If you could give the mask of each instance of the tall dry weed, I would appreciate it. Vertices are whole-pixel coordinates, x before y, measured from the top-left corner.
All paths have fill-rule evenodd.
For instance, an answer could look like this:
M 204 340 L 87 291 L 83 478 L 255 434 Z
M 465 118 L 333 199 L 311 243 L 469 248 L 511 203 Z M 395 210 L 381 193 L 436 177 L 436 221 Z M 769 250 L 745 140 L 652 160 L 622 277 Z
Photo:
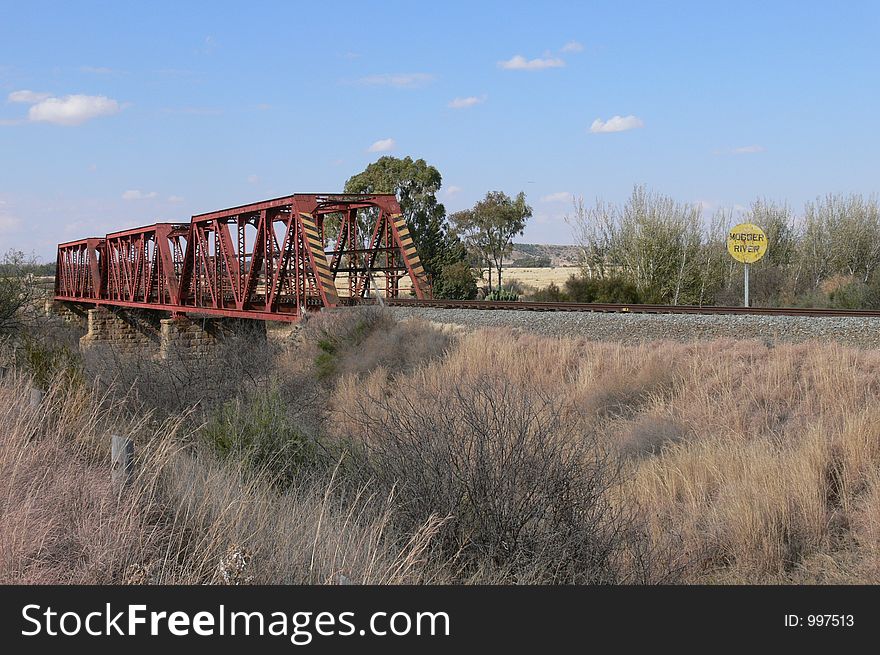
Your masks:
M 880 426 L 876 409 L 880 395 L 880 352 L 824 343 L 777 345 L 728 339 L 693 343 L 656 342 L 636 345 L 526 335 L 495 328 L 465 334 L 449 355 L 404 380 L 393 381 L 379 368 L 366 378 L 340 380 L 331 399 L 331 423 L 343 434 L 382 416 L 386 406 L 401 407 L 389 398 L 435 399 L 489 371 L 511 384 L 551 395 L 561 418 L 596 434 L 602 443 L 626 456 L 629 479 L 618 491 L 639 505 L 654 539 L 678 541 L 682 554 L 675 566 L 686 564 L 686 579 L 699 582 L 880 581 L 877 500 L 880 463 Z M 360 418 L 353 418 L 352 407 L 359 407 Z
M 153 422 L 149 416 L 130 420 L 113 393 L 53 384 L 39 407 L 30 406 L 30 379 L 16 375 L 0 384 L 0 421 L 7 427 L 0 435 L 0 581 L 7 583 L 229 583 L 230 555 L 248 553 L 234 577 L 256 583 L 302 583 L 333 584 L 343 579 L 357 583 L 414 583 L 426 580 L 425 551 L 443 520 L 433 515 L 403 539 L 387 530 L 395 509 L 394 498 L 365 486 L 347 494 L 334 478 L 309 477 L 282 493 L 248 469 L 222 462 L 197 448 L 181 432 L 182 419 Z M 116 432 L 136 440 L 135 480 L 121 493 L 110 485 L 109 436 Z

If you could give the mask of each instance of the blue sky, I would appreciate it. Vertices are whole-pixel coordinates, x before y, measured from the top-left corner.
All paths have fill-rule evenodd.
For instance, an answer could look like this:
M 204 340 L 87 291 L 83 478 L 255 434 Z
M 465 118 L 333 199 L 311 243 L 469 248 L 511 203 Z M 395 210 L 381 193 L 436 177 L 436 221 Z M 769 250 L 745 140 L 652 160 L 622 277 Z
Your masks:
M 620 202 L 638 182 L 683 201 L 703 203 L 707 211 L 745 206 L 757 196 L 787 201 L 799 212 L 805 201 L 829 192 L 875 193 L 880 179 L 880 132 L 874 127 L 880 107 L 880 3 L 740 2 L 380 3 L 0 2 L 0 252 L 14 246 L 52 260 L 56 242 L 164 220 L 186 220 L 195 213 L 296 192 L 341 190 L 346 179 L 383 154 L 422 157 L 441 171 L 445 183 L 439 197 L 451 212 L 469 206 L 490 190 L 525 191 L 536 213 L 522 241 L 550 243 L 572 242 L 565 220 L 571 194 Z

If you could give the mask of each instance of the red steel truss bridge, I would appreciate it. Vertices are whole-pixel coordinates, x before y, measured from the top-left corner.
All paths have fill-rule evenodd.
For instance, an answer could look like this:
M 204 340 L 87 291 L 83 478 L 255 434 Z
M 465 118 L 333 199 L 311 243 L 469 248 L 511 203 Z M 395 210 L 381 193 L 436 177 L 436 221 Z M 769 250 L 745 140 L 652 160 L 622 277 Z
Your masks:
M 395 195 L 343 194 L 295 194 L 283 197 L 193 216 L 189 223 L 161 223 L 59 244 L 54 300 L 86 304 L 171 311 L 172 315 L 194 314 L 295 322 L 307 312 L 355 302 L 375 293 L 396 299 L 404 290 L 419 299 L 430 298 L 430 287 Z

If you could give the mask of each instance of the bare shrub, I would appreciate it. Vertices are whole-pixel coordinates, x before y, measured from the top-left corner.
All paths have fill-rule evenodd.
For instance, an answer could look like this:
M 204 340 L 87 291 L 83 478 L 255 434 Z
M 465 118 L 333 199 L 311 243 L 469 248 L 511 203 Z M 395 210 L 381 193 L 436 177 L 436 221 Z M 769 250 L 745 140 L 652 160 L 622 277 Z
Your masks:
M 29 327 L 28 334 L 31 338 L 39 340 L 45 344 L 74 351 L 78 350 L 80 338 L 86 334 L 87 330 L 85 326 L 86 317 L 83 311 L 81 316 L 77 319 L 57 315 L 53 313 L 39 315 Z
M 47 316 L 34 311 L 28 316 L 27 329 L 18 329 L 10 334 L 0 335 L 0 364 L 7 365 L 23 370 L 34 379 L 36 386 L 43 389 L 47 388 L 52 378 L 60 374 L 64 375 L 72 381 L 82 381 L 81 361 L 79 354 L 79 339 L 84 332 L 81 327 L 55 316 Z
M 35 302 L 42 295 L 35 282 L 33 271 L 36 264 L 36 258 L 27 256 L 21 251 L 9 250 L 0 257 L 0 335 L 20 330 L 31 324 L 36 313 L 35 308 Z
M 360 374 L 371 371 L 380 366 L 393 373 L 405 372 L 419 365 L 441 357 L 448 347 L 450 342 L 448 334 L 436 330 L 425 321 L 418 319 L 414 319 L 395 323 L 390 330 L 375 330 L 361 343 L 360 347 L 351 351 L 340 367 L 340 373 L 345 374 L 353 373 Z
M 561 419 L 606 447 L 627 453 L 622 482 L 611 490 L 622 506 L 635 502 L 648 526 L 649 539 L 640 541 L 660 550 L 656 572 L 666 561 L 689 582 L 765 582 L 880 581 L 880 520 L 876 508 L 880 454 L 880 423 L 875 406 L 880 390 L 880 352 L 812 342 L 769 348 L 762 343 L 729 339 L 685 344 L 664 342 L 636 345 L 569 339 L 551 339 L 494 329 L 462 334 L 446 357 L 398 381 L 378 369 L 364 378 L 341 378 L 331 397 L 328 430 L 366 440 L 382 440 L 386 422 L 410 422 L 412 474 L 401 464 L 402 479 L 438 478 L 422 460 L 437 449 L 431 444 L 459 412 L 447 397 L 455 387 L 471 393 L 481 371 L 520 388 L 551 396 Z M 677 548 L 678 558 L 666 559 L 669 548 Z M 401 487 L 399 497 L 409 500 L 412 496 Z M 390 410 L 404 418 L 385 417 Z
M 526 391 L 497 376 L 476 376 L 445 388 L 419 388 L 410 394 L 364 400 L 370 403 L 383 402 L 383 410 L 377 414 L 361 406 L 362 432 L 358 437 L 364 445 L 359 462 L 361 475 L 378 483 L 382 489 L 398 488 L 401 528 L 411 530 L 431 515 L 449 516 L 435 541 L 435 558 L 456 562 L 465 578 L 494 582 L 617 583 L 627 581 L 637 567 L 626 568 L 623 563 L 641 547 L 637 522 L 626 507 L 613 503 L 611 491 L 620 481 L 620 468 L 612 456 L 601 448 L 592 435 L 582 433 L 574 425 L 560 418 L 559 408 L 548 395 Z
M 181 352 L 171 352 L 166 359 L 158 359 L 158 350 L 150 347 L 123 350 L 110 343 L 93 344 L 82 355 L 87 376 L 100 380 L 105 386 L 132 390 L 134 400 L 143 408 L 166 414 L 180 413 L 196 405 L 204 411 L 219 406 L 243 390 L 267 387 L 279 346 L 272 342 L 245 334 L 241 335 L 228 335 L 216 342 L 208 356 L 193 357 Z

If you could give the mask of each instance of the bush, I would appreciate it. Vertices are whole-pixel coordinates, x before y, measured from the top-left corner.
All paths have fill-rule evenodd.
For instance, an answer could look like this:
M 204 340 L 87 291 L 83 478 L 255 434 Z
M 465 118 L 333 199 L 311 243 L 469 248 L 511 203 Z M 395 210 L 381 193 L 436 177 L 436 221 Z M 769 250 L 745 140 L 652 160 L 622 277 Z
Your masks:
M 320 380 L 329 381 L 346 374 L 364 375 L 380 366 L 393 373 L 405 372 L 442 355 L 449 345 L 449 337 L 420 320 L 397 321 L 388 310 L 376 307 L 361 307 L 342 310 L 310 319 L 306 326 L 305 339 L 315 343 L 319 351 L 315 359 L 315 370 Z
M 600 279 L 589 279 L 583 276 L 571 275 L 565 283 L 565 294 L 574 302 L 597 303 L 614 303 L 637 304 L 645 301 L 635 285 L 618 276 Z
M 858 309 L 867 308 L 868 304 L 868 297 L 870 290 L 869 286 L 860 280 L 852 280 L 852 281 L 837 288 L 829 292 L 827 298 L 827 306 L 831 308 L 840 309 Z
M 524 284 L 519 281 L 514 279 L 504 284 L 501 290 L 511 293 L 513 293 L 520 297 L 524 295 L 530 287 Z
M 52 342 L 25 336 L 18 343 L 16 354 L 22 364 L 25 371 L 32 376 L 37 387 L 46 389 L 54 378 L 59 377 L 69 384 L 80 384 L 84 380 L 81 361 L 79 353 L 64 345 L 60 345 Z
M 533 256 L 529 256 L 519 259 L 515 259 L 510 266 L 513 268 L 543 268 L 552 266 L 552 262 L 549 257 Z
M 363 478 L 375 481 L 382 490 L 397 489 L 399 527 L 406 533 L 432 516 L 447 517 L 434 543 L 441 561 L 459 561 L 464 576 L 476 576 L 482 581 L 510 583 L 611 583 L 624 581 L 622 557 L 629 545 L 640 543 L 630 516 L 610 499 L 610 490 L 618 481 L 620 470 L 617 461 L 604 452 L 593 435 L 580 432 L 549 396 L 521 389 L 499 375 L 464 380 L 438 394 L 419 387 L 404 395 L 369 399 L 359 415 L 364 433 L 353 441 L 365 443 L 363 451 L 356 454 Z M 381 403 L 385 408 L 377 417 L 374 408 Z
M 636 459 L 643 457 L 659 455 L 665 445 L 681 441 L 685 436 L 687 431 L 682 425 L 666 418 L 649 415 L 644 415 L 635 420 L 621 436 L 618 445 L 620 453 L 626 457 Z
M 27 313 L 33 313 L 33 304 L 39 295 L 34 283 L 32 270 L 36 260 L 27 258 L 21 251 L 9 250 L 0 260 L 0 334 L 21 330 L 27 321 Z
M 296 421 L 289 411 L 290 407 L 276 388 L 266 392 L 249 394 L 227 402 L 211 415 L 202 432 L 203 439 L 220 458 L 240 462 L 255 472 L 267 474 L 283 486 L 292 482 L 295 475 L 302 467 L 315 461 L 317 452 L 316 441 Z
M 600 279 L 591 279 L 581 275 L 571 275 L 565 283 L 563 289 L 554 283 L 533 293 L 530 298 L 535 301 L 556 302 L 605 303 L 634 304 L 645 302 L 635 285 L 619 277 L 615 277 Z
M 793 296 L 792 302 L 788 303 L 800 307 L 808 307 L 842 309 L 880 309 L 880 275 L 874 273 L 866 283 L 860 278 L 847 275 L 835 275 L 826 280 L 817 288 L 808 288 Z M 753 305 L 760 304 L 754 301 Z
M 548 286 L 542 289 L 539 289 L 531 294 L 530 299 L 537 302 L 562 302 L 567 301 L 567 296 L 562 291 L 558 285 L 553 282 L 551 282 Z
M 497 289 L 485 295 L 485 300 L 489 301 L 508 302 L 514 302 L 519 300 L 519 294 L 514 291 L 507 289 L 496 290 Z
M 757 307 L 776 307 L 789 305 L 793 302 L 799 304 L 803 302 L 814 303 L 816 300 L 806 300 L 811 296 L 811 292 L 802 295 L 799 300 L 794 298 L 791 282 L 788 278 L 786 271 L 780 266 L 760 263 L 751 266 L 750 275 L 750 305 Z M 726 288 L 718 290 L 714 296 L 715 305 L 728 306 L 741 306 L 744 298 L 744 278 L 742 268 L 739 264 L 734 274 Z M 824 300 L 818 300 L 819 306 L 824 304 Z
M 472 268 L 464 261 L 443 266 L 439 278 L 435 280 L 433 287 L 433 296 L 439 298 L 462 300 L 476 299 L 477 291 L 476 280 Z
M 197 358 L 189 357 L 182 353 L 170 353 L 167 359 L 155 359 L 155 347 L 147 346 L 138 350 L 125 350 L 112 343 L 95 343 L 82 353 L 86 375 L 98 379 L 104 384 L 132 391 L 134 400 L 143 405 L 141 409 L 154 411 L 161 415 L 179 414 L 197 406 L 199 410 L 209 412 L 244 391 L 265 386 L 273 372 L 266 362 L 275 362 L 280 354 L 277 344 L 249 333 L 227 335 L 213 345 L 209 355 Z

